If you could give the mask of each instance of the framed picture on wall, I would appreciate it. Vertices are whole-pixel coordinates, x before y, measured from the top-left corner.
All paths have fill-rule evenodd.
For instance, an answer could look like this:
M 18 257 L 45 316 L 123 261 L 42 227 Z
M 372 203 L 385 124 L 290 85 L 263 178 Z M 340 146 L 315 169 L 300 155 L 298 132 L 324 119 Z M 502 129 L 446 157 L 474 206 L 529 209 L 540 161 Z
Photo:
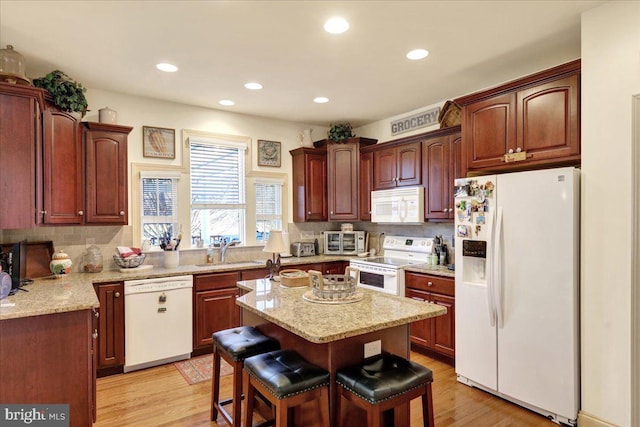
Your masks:
M 281 143 L 279 142 L 263 140 L 257 140 L 258 148 L 257 153 L 258 151 L 257 165 L 260 166 L 281 167 Z
M 143 156 L 150 158 L 175 159 L 175 130 L 166 128 L 143 126 Z

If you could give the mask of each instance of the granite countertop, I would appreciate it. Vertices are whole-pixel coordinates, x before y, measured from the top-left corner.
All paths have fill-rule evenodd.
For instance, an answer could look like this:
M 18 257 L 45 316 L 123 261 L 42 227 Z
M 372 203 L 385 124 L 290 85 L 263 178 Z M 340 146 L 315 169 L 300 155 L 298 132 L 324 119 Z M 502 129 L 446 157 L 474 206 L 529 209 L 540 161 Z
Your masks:
M 395 296 L 365 289 L 357 289 L 365 295 L 362 301 L 348 304 L 325 304 L 310 302 L 303 299 L 303 294 L 311 289 L 307 287 L 289 288 L 280 286 L 279 282 L 272 282 L 266 279 L 237 282 L 239 287 L 250 292 L 237 299 L 237 305 L 311 342 L 318 343 L 325 343 L 392 327 L 407 324 L 415 321 L 446 314 L 446 308 L 439 305 L 417 301 L 408 298 Z
M 176 275 L 200 274 L 255 269 L 265 267 L 265 260 L 257 261 L 236 262 L 224 264 L 183 265 L 169 269 L 155 266 L 148 270 L 140 270 L 132 269 L 124 273 L 117 270 L 105 270 L 99 273 L 88 273 L 74 272 L 60 279 L 44 278 L 34 280 L 34 283 L 24 287 L 28 292 L 21 291 L 0 301 L 0 320 L 49 314 L 61 312 L 89 309 L 99 307 L 99 303 L 92 284 L 164 277 Z M 353 256 L 319 256 L 281 258 L 283 268 L 296 265 L 338 261 L 348 261 Z M 435 267 L 427 266 L 423 268 L 421 264 L 411 266 L 410 270 L 453 277 L 453 273 L 441 267 Z
M 433 266 L 429 264 L 413 264 L 404 268 L 406 272 L 407 271 L 429 274 L 440 276 L 444 277 L 455 278 L 455 271 L 449 269 L 443 266 Z

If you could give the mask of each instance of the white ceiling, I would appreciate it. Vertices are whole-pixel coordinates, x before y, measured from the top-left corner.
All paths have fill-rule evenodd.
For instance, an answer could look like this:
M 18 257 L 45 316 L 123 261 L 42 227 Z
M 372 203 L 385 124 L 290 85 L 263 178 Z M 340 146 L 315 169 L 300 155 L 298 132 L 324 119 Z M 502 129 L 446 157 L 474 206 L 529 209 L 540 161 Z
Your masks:
M 59 68 L 87 87 L 273 118 L 322 125 L 346 120 L 358 126 L 466 94 L 580 57 L 580 14 L 604 1 L 186 1 L 24 1 L 0 0 L 0 47 L 10 44 L 26 57 L 27 75 L 33 79 Z M 337 14 L 349 19 L 351 29 L 342 35 L 330 35 L 323 30 L 324 20 Z M 408 50 L 422 46 L 431 53 L 422 61 L 409 61 L 404 57 Z M 169 61 L 180 67 L 178 73 L 164 73 L 155 69 L 156 62 Z M 243 84 L 255 80 L 265 85 L 261 91 L 248 91 Z M 218 105 L 219 99 L 233 99 L 237 104 L 231 108 Z M 316 104 L 311 101 L 316 95 L 331 98 L 328 104 Z

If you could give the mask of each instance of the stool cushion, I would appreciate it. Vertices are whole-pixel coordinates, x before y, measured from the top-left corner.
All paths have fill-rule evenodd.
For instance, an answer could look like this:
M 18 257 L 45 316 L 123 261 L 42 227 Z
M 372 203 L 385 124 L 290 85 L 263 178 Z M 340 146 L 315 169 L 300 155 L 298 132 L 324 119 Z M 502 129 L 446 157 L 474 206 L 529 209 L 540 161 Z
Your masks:
M 262 334 L 256 328 L 248 326 L 242 326 L 235 328 L 227 329 L 213 333 L 212 337 L 214 346 L 217 350 L 226 355 L 236 362 L 241 361 L 249 357 L 259 354 L 279 349 L 280 346 L 278 341 Z
M 279 350 L 250 357 L 243 362 L 245 370 L 271 392 L 278 399 L 282 399 L 322 386 L 329 384 L 329 373 L 325 370 L 304 360 L 298 353 L 292 350 Z
M 336 381 L 345 388 L 371 403 L 375 403 L 395 397 L 423 384 L 434 381 L 432 371 L 423 366 L 393 354 L 382 354 L 365 360 L 363 364 L 346 368 L 337 372 Z

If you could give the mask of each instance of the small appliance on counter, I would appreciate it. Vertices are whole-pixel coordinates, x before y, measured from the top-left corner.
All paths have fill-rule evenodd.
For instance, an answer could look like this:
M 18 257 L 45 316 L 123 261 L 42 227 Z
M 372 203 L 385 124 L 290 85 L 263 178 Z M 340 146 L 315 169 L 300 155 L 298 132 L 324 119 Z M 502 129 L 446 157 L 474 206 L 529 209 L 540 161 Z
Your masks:
M 312 256 L 316 255 L 315 246 L 313 242 L 295 242 L 290 245 L 291 250 L 291 254 L 296 257 L 301 257 Z
M 328 255 L 332 254 L 337 255 L 355 255 L 366 252 L 366 231 L 352 231 L 348 232 L 342 231 L 324 231 L 324 253 Z

